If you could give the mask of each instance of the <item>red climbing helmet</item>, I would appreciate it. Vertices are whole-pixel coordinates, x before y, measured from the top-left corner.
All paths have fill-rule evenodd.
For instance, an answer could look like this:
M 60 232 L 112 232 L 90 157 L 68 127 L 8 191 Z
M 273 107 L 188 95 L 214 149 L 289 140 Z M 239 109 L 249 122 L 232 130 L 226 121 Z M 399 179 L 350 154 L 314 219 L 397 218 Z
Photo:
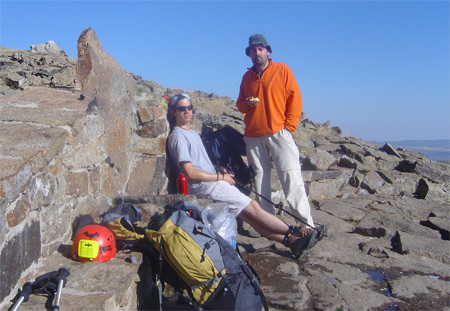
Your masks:
M 93 224 L 82 227 L 76 234 L 72 246 L 71 257 L 78 261 L 84 262 L 97 261 L 104 262 L 109 260 L 117 255 L 116 242 L 113 234 L 107 227 L 97 224 Z

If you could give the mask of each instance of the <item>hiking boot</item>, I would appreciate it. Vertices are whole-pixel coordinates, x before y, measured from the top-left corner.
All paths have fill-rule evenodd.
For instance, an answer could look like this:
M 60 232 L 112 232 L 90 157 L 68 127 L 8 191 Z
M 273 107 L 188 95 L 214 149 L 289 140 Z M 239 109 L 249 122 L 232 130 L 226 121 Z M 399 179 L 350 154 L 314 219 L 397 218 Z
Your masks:
M 310 228 L 304 228 L 304 230 L 302 230 L 302 235 L 303 236 L 299 237 L 295 235 L 290 236 L 289 239 L 288 245 L 296 259 L 299 259 L 303 254 L 306 250 L 311 248 L 315 245 L 317 241 L 316 236 L 317 238 L 317 231 L 314 230 Z
M 318 226 L 313 229 L 309 227 L 303 226 L 302 227 L 300 223 L 298 223 L 294 226 L 292 226 L 292 231 L 293 235 L 301 237 L 302 236 L 309 230 L 313 230 L 317 231 L 317 241 L 320 241 L 323 237 L 328 236 L 325 234 L 327 234 L 329 226 L 328 224 Z

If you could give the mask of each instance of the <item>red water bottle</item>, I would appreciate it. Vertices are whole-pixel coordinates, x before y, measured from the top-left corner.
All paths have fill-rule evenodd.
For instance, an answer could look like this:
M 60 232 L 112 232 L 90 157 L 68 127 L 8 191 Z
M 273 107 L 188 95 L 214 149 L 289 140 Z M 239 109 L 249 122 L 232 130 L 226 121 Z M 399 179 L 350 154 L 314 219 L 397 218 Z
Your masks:
M 177 189 L 179 194 L 188 195 L 188 187 L 187 180 L 186 176 L 182 173 L 179 173 L 179 175 L 177 178 Z

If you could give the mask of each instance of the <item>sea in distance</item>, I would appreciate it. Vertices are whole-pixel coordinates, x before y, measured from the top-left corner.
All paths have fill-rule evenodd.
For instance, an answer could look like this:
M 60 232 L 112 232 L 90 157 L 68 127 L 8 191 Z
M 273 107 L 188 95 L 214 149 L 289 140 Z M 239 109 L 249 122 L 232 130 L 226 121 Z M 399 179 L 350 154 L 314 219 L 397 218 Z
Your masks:
M 379 141 L 370 141 L 373 143 L 382 146 L 386 143 L 388 143 L 395 148 L 400 148 L 417 152 L 421 153 L 427 156 L 430 160 L 437 161 L 445 161 L 450 162 L 450 140 L 442 139 L 437 140 L 414 140 L 392 141 L 387 141 L 383 142 Z

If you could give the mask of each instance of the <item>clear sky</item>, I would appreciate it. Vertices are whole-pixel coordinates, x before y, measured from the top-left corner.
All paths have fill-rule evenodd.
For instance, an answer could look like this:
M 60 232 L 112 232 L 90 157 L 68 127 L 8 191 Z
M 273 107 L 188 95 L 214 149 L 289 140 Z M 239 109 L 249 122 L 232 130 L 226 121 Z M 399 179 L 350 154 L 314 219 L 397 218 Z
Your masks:
M 40 1 L 0 0 L 1 15 L 0 46 L 28 50 L 30 46 L 52 40 L 71 57 L 77 57 L 77 40 L 82 31 L 90 27 L 95 30 L 103 48 L 126 70 L 167 87 L 201 91 L 237 99 L 241 77 L 252 62 L 243 52 L 252 33 L 264 33 L 273 51 L 271 56 L 274 61 L 286 63 L 294 73 L 302 93 L 305 116 L 314 122 L 323 123 L 330 119 L 332 126 L 339 126 L 345 135 L 370 140 L 382 141 L 412 139 L 450 139 L 449 46 L 449 1 L 228 1 Z

